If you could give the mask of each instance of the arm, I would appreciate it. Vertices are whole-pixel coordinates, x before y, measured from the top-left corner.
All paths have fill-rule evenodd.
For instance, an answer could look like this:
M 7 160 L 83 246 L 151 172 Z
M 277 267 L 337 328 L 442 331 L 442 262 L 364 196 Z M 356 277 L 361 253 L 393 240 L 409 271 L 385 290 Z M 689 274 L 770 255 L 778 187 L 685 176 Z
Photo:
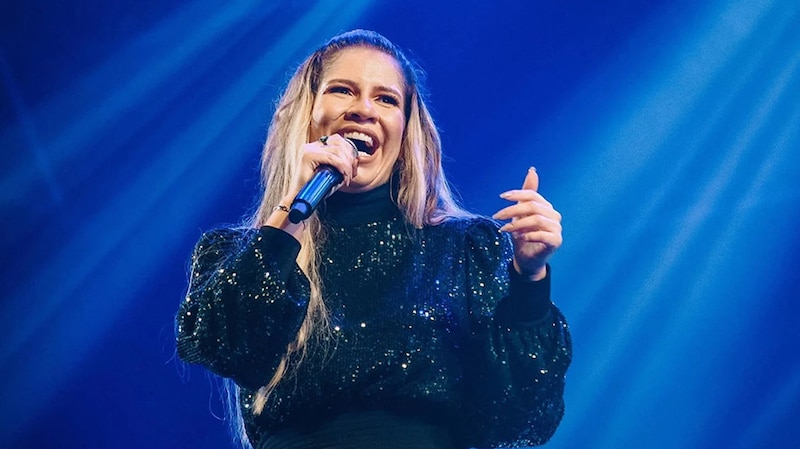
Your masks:
M 324 143 L 317 139 L 304 145 L 302 163 L 295 185 L 284 195 L 279 204 L 266 219 L 259 230 L 243 231 L 217 231 L 203 235 L 194 252 L 189 291 L 176 319 L 178 355 L 187 362 L 203 364 L 214 373 L 231 378 L 240 385 L 254 389 L 265 385 L 271 378 L 290 342 L 294 341 L 306 314 L 310 293 L 309 281 L 296 264 L 304 225 L 289 222 L 286 211 L 296 193 L 311 177 L 320 164 L 332 165 L 344 175 L 346 184 L 354 177 L 357 163 L 351 147 L 342 136 L 334 135 Z
M 472 444 L 479 447 L 533 445 L 544 444 L 554 433 L 563 415 L 564 408 L 563 397 L 565 374 L 571 360 L 571 340 L 564 317 L 550 300 L 550 275 L 548 266 L 541 280 L 535 281 L 517 273 L 512 262 L 513 251 L 506 235 L 498 233 L 495 225 L 486 221 L 472 227 L 467 234 L 466 256 L 469 284 L 472 294 L 469 301 L 470 333 L 466 378 L 467 415 L 475 436 Z
M 202 364 L 218 375 L 231 378 L 239 384 L 251 388 L 257 388 L 267 383 L 287 348 L 287 344 L 293 341 L 305 316 L 309 292 L 308 281 L 294 262 L 300 246 L 292 236 L 277 229 L 265 227 L 258 230 L 225 230 L 208 232 L 202 236 L 193 253 L 190 283 L 188 293 L 177 314 L 177 354 L 186 362 Z

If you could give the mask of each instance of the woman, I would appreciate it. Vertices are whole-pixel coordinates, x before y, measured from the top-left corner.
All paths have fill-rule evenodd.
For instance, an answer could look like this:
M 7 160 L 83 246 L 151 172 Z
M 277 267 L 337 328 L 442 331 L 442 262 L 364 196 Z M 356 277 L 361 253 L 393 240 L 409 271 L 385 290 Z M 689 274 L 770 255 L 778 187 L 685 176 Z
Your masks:
M 560 214 L 537 192 L 538 176 L 531 168 L 521 189 L 500 195 L 513 203 L 493 216 L 510 222 L 499 228 L 492 220 L 471 215 L 455 205 L 442 171 L 439 137 L 422 97 L 417 70 L 393 44 L 376 33 L 358 30 L 334 37 L 301 64 L 276 107 L 262 158 L 265 191 L 259 208 L 247 229 L 219 230 L 203 234 L 193 254 L 189 292 L 178 313 L 177 351 L 184 361 L 198 363 L 233 382 L 241 439 L 256 448 L 454 448 L 539 445 L 549 440 L 562 417 L 564 376 L 571 358 L 571 343 L 564 318 L 550 301 L 548 258 L 561 244 Z M 291 201 L 321 165 L 333 166 L 345 180 L 309 219 L 295 225 L 287 219 Z

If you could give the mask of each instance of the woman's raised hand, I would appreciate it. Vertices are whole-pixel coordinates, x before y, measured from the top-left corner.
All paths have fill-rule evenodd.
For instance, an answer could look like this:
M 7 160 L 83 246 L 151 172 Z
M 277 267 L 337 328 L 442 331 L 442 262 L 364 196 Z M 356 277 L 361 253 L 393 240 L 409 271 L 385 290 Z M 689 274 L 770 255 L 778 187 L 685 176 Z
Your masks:
M 494 219 L 511 221 L 501 227 L 500 231 L 509 232 L 512 237 L 514 249 L 514 267 L 517 272 L 531 280 L 539 280 L 545 277 L 546 273 L 545 267 L 549 258 L 561 245 L 563 240 L 562 236 L 561 215 L 538 191 L 539 179 L 536 170 L 532 166 L 529 170 L 521 189 L 507 191 L 501 194 L 501 198 L 516 203 L 502 209 L 493 215 Z

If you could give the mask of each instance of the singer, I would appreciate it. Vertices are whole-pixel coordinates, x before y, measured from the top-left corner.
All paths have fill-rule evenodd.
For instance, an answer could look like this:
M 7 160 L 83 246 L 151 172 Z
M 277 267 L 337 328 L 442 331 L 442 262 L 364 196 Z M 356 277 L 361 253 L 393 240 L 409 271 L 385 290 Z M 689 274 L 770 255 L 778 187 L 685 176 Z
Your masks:
M 274 113 L 262 155 L 263 194 L 259 208 L 245 227 L 210 231 L 201 236 L 193 254 L 188 293 L 177 314 L 177 351 L 183 361 L 201 364 L 229 382 L 235 430 L 243 445 L 258 449 L 321 448 L 448 449 L 533 446 L 547 443 L 562 419 L 565 375 L 571 359 L 571 339 L 565 319 L 550 299 L 550 256 L 561 246 L 561 215 L 537 192 L 539 179 L 535 169 L 520 170 L 522 185 L 499 195 L 510 203 L 490 218 L 473 215 L 456 204 L 441 167 L 440 138 L 425 103 L 418 68 L 392 43 L 377 33 L 357 29 L 334 37 L 307 58 L 293 75 Z M 288 216 L 299 193 L 323 170 L 340 176 L 327 184 L 322 199 L 308 217 L 295 223 Z

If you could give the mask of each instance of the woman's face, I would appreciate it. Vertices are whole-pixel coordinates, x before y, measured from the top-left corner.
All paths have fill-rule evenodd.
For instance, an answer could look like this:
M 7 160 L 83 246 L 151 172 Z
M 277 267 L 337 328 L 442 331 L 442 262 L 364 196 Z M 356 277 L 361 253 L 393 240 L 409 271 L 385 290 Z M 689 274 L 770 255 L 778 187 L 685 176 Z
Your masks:
M 356 142 L 360 150 L 358 160 L 357 174 L 349 186 L 343 186 L 341 190 L 347 192 L 361 192 L 370 190 L 387 182 L 400 152 L 405 125 L 405 80 L 395 59 L 384 52 L 367 47 L 351 47 L 339 51 L 325 68 L 313 106 L 310 129 L 312 141 L 324 135 L 339 134 Z

